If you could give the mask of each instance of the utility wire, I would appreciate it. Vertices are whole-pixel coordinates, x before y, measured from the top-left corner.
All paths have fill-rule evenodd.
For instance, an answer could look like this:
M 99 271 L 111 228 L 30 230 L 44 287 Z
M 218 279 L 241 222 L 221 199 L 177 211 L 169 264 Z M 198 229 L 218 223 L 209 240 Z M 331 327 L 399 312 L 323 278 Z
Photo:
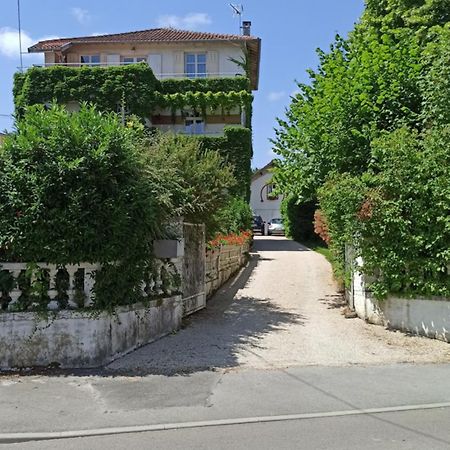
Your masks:
M 23 71 L 23 65 L 22 46 L 21 27 L 21 23 L 20 4 L 20 0 L 17 0 L 17 7 L 18 17 L 19 37 L 19 42 L 20 62 L 20 69 L 22 73 Z

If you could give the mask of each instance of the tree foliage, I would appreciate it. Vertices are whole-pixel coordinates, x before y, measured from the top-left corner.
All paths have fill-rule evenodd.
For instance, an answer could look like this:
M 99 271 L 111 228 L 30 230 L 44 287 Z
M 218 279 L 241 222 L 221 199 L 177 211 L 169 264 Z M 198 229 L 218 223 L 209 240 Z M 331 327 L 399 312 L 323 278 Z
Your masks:
M 274 150 L 283 157 L 277 176 L 278 182 L 284 189 L 295 194 L 300 199 L 312 199 L 330 172 L 361 174 L 366 170 L 371 158 L 371 142 L 383 131 L 392 131 L 404 125 L 420 130 L 423 126 L 423 102 L 428 83 L 423 83 L 423 73 L 430 63 L 430 58 L 425 58 L 426 50 L 430 54 L 438 36 L 448 33 L 448 0 L 387 0 L 383 2 L 369 2 L 363 17 L 345 41 L 338 35 L 329 52 L 318 51 L 319 59 L 319 69 L 310 72 L 311 84 L 299 84 L 300 93 L 295 96 L 284 120 L 280 120 Z M 441 66 L 445 65 L 445 57 L 441 49 Z
M 299 203 L 318 197 L 323 220 L 331 239 L 331 246 L 343 264 L 345 242 L 355 242 L 365 262 L 363 270 L 377 277 L 372 289 L 379 297 L 391 292 L 411 292 L 432 295 L 450 295 L 448 272 L 450 239 L 449 224 L 450 201 L 448 182 L 450 178 L 448 126 L 450 122 L 450 0 L 367 0 L 364 14 L 347 39 L 337 37 L 329 52 L 319 51 L 319 68 L 310 72 L 311 83 L 299 85 L 300 93 L 293 99 L 285 120 L 280 120 L 274 150 L 283 157 L 275 176 L 282 189 Z
M 297 203 L 297 199 L 292 195 L 288 195 L 283 198 L 281 208 L 281 213 L 283 217 L 283 222 L 285 229 L 286 235 L 300 242 L 307 243 L 311 243 L 318 240 L 314 232 L 313 221 L 315 211 L 317 207 L 317 202 L 313 200 L 299 204 Z

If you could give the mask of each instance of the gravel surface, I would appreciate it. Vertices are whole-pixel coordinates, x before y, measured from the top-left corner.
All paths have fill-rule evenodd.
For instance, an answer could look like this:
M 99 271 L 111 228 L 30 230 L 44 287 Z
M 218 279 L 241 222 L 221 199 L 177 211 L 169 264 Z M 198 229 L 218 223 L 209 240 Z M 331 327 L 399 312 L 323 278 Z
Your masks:
M 427 363 L 450 362 L 450 345 L 443 342 L 387 330 L 382 327 L 367 324 L 359 319 L 345 319 L 342 314 L 343 304 L 332 277 L 330 265 L 323 256 L 309 250 L 297 243 L 281 237 L 257 237 L 249 264 L 237 277 L 225 286 L 209 301 L 207 309 L 193 316 L 186 321 L 184 328 L 177 333 L 140 349 L 111 364 L 107 369 L 161 374 L 223 368 L 276 368 L 307 365 L 344 366 L 358 364 Z

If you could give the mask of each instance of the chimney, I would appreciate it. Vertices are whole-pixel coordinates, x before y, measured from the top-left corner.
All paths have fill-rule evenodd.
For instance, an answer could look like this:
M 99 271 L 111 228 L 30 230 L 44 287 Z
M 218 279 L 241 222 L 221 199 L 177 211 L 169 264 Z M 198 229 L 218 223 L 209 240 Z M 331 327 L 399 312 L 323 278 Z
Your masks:
M 246 36 L 251 36 L 251 26 L 252 22 L 250 21 L 243 21 L 242 25 L 243 35 Z

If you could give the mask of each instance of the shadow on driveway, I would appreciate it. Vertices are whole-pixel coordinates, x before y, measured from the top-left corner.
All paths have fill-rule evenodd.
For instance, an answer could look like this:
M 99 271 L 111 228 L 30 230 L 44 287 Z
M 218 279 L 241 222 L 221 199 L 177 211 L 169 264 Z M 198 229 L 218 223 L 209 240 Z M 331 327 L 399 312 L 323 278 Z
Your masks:
M 175 334 L 143 347 L 109 365 L 106 370 L 106 374 L 144 375 L 149 374 L 171 375 L 238 366 L 238 350 L 245 348 L 257 348 L 261 339 L 265 334 L 282 330 L 288 323 L 304 324 L 304 317 L 299 314 L 286 311 L 268 299 L 235 295 L 248 284 L 255 269 L 261 261 L 271 259 L 263 258 L 258 254 L 252 254 L 248 265 L 234 278 L 224 285 L 208 303 L 207 308 L 185 320 L 183 329 Z

